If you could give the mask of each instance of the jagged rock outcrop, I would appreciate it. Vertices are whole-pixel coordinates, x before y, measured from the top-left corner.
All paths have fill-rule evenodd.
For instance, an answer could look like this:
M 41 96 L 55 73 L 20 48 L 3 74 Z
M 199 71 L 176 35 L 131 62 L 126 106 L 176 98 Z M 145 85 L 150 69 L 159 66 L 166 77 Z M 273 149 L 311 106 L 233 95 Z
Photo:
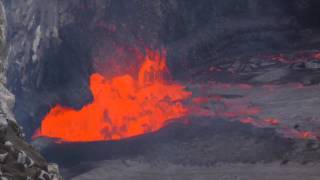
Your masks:
M 54 164 L 50 164 L 30 145 L 25 141 L 24 137 L 23 128 L 18 125 L 12 112 L 15 101 L 15 97 L 6 87 L 6 72 L 9 62 L 8 51 L 13 51 L 7 45 L 6 39 L 7 35 L 7 25 L 5 9 L 1 1 L 0 4 L 0 65 L 1 69 L 0 76 L 0 143 L 0 179 L 3 180 L 51 180 L 57 180 L 62 179 L 60 175 L 58 166 Z M 38 42 L 34 42 L 36 45 Z
M 46 161 L 35 149 L 24 140 L 23 134 L 21 131 L 21 127 L 16 124 L 16 122 L 6 118 L 5 115 L 0 118 L 0 154 L 0 178 L 6 178 L 9 180 L 24 180 L 28 179 L 43 180 L 57 180 L 62 179 L 59 173 L 59 169 L 56 164 L 51 164 Z

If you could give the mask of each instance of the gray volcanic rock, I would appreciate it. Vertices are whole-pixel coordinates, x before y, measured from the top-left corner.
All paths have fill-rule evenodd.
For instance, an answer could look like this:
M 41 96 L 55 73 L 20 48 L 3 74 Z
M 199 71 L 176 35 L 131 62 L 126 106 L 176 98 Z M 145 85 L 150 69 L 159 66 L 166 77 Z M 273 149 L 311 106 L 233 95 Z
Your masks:
M 225 163 L 215 166 L 210 167 L 188 166 L 184 166 L 161 162 L 154 164 L 143 163 L 135 161 L 106 161 L 100 163 L 98 167 L 75 177 L 71 178 L 73 180 L 106 180 L 104 179 L 121 180 L 127 179 L 134 180 L 173 180 L 209 180 L 213 179 L 234 180 L 257 180 L 255 179 L 264 180 L 298 180 L 302 179 L 315 180 L 319 178 L 320 174 L 317 166 L 311 165 L 291 164 L 288 166 L 284 167 L 278 163 L 273 163 L 265 164 L 261 163 L 257 164 L 231 164 Z
M 270 70 L 270 71 L 258 76 L 254 77 L 252 80 L 253 82 L 266 83 L 270 83 L 281 79 L 282 78 L 286 77 L 290 72 L 288 69 L 284 69 L 283 67 L 282 69 L 278 68 L 280 69 L 276 69 Z
M 7 70 L 9 57 L 7 51 L 12 52 L 12 49 L 8 48 L 6 44 L 6 38 L 7 22 L 3 4 L 0 1 L 0 36 L 0 65 L 1 69 L 0 78 L 0 144 L 0 179 L 16 180 L 37 179 L 49 180 L 53 179 L 57 180 L 62 179 L 58 171 L 52 171 L 52 165 L 48 164 L 44 158 L 30 145 L 25 141 L 21 126 L 18 125 L 12 112 L 15 101 L 15 97 L 6 87 L 5 71 Z M 41 178 L 41 172 L 45 172 L 49 175 L 45 178 Z M 38 42 L 33 43 L 37 44 Z M 59 169 L 55 166 L 56 169 Z

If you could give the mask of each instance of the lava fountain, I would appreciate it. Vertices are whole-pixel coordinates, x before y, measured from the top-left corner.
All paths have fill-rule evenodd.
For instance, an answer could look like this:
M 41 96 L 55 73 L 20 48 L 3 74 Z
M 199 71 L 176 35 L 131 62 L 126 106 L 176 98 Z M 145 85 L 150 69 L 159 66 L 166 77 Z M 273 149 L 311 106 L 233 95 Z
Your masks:
M 64 142 L 83 142 L 112 140 L 118 140 L 156 131 L 163 127 L 170 121 L 187 115 L 187 108 L 183 105 L 182 101 L 191 96 L 191 92 L 186 91 L 185 87 L 168 79 L 169 73 L 166 63 L 166 55 L 165 51 L 157 51 L 147 50 L 144 57 L 142 65 L 131 73 L 110 77 L 97 73 L 92 74 L 90 78 L 90 89 L 93 95 L 93 101 L 78 110 L 58 105 L 52 108 L 42 121 L 41 126 L 33 137 L 44 137 L 57 138 Z

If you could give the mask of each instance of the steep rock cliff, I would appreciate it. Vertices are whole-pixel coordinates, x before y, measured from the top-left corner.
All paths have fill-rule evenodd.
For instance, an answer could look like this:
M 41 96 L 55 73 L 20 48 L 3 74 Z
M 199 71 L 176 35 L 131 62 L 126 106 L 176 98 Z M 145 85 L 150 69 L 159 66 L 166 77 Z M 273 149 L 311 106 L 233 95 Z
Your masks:
M 54 164 L 48 164 L 44 158 L 30 145 L 25 141 L 24 137 L 23 128 L 18 125 L 12 112 L 14 107 L 15 99 L 14 95 L 6 88 L 6 72 L 10 63 L 10 52 L 12 49 L 8 46 L 7 37 L 7 30 L 8 26 L 5 11 L 6 11 L 1 1 L 0 3 L 0 65 L 1 69 L 0 74 L 0 141 L 0 178 L 3 179 L 13 180 L 40 179 L 46 180 L 47 179 L 61 179 L 59 172 L 58 166 Z

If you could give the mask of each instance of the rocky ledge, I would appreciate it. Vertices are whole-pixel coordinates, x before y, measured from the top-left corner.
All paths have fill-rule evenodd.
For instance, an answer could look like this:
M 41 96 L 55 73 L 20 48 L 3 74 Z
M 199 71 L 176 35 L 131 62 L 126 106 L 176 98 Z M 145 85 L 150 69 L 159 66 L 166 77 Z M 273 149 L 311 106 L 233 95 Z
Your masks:
M 14 99 L 4 86 L 0 86 L 0 103 L 2 107 L 0 110 L 0 179 L 3 180 L 61 180 L 62 178 L 59 174 L 59 169 L 58 165 L 52 163 L 48 163 L 35 149 L 24 140 L 24 134 L 21 127 L 14 121 L 16 120 L 10 118 L 10 114 L 3 109 L 9 109 L 8 105 L 11 104 Z

